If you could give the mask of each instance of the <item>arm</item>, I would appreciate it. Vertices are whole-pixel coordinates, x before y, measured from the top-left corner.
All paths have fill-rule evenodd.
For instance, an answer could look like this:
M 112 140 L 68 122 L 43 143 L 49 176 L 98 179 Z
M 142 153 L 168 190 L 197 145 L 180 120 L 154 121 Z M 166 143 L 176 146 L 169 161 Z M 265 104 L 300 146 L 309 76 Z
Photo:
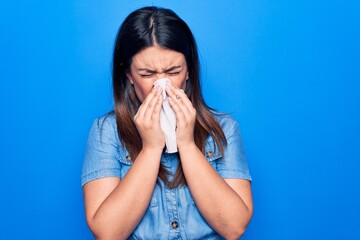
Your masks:
M 179 151 L 185 177 L 190 190 L 200 212 L 210 225 L 221 235 L 227 239 L 238 239 L 244 232 L 251 218 L 253 210 L 250 183 L 248 180 L 236 179 L 222 179 L 213 167 L 209 163 L 195 144 L 180 148 Z
M 246 180 L 238 179 L 223 179 L 209 163 L 202 153 L 195 144 L 193 134 L 196 115 L 196 112 L 186 95 L 173 87 L 169 87 L 167 91 L 170 98 L 170 102 L 177 116 L 177 142 L 182 166 L 187 183 L 199 210 L 208 223 L 212 226 L 214 230 L 227 239 L 237 239 L 243 234 L 251 218 L 253 210 L 250 182 Z M 181 97 L 176 99 L 175 94 Z
M 110 177 L 92 181 L 84 185 L 83 190 L 85 203 L 86 217 L 89 227 L 97 239 L 125 239 L 131 234 L 138 224 L 147 208 L 157 179 L 162 151 L 165 144 L 165 140 L 161 130 L 159 117 L 162 103 L 162 99 L 159 91 L 153 90 L 144 101 L 134 119 L 142 139 L 143 144 L 143 148 L 136 159 L 133 165 L 122 180 L 116 177 Z

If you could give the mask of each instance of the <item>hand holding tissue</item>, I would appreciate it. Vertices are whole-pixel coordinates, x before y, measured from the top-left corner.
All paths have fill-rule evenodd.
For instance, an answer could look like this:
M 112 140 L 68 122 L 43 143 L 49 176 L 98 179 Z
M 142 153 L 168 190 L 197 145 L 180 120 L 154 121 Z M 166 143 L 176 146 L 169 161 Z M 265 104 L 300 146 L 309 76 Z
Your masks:
M 160 114 L 160 125 L 163 131 L 165 136 L 166 146 L 166 152 L 169 153 L 173 153 L 177 152 L 176 133 L 175 128 L 176 130 L 176 116 L 174 111 L 170 106 L 166 92 L 166 86 L 170 86 L 171 85 L 171 81 L 167 78 L 161 78 L 163 79 L 159 79 L 154 82 L 154 86 L 158 86 L 162 88 L 162 95 L 164 100 Z

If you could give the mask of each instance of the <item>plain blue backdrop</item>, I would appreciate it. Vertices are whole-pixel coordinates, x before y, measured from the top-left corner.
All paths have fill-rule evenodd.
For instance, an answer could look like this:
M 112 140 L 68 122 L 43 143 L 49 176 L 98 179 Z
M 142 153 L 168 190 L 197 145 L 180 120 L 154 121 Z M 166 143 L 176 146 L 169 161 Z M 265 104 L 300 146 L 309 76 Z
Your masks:
M 360 137 L 360 83 L 360 22 L 358 1 L 216 1 L 165 0 L 161 1 L 11 1 L 0 4 L 0 36 L 0 105 L 1 109 L 0 128 L 0 208 L 0 239 L 93 239 L 85 223 L 80 177 L 83 155 L 89 129 L 93 119 L 112 109 L 111 74 L 111 58 L 114 40 L 119 25 L 130 12 L 145 5 L 157 5 L 173 9 L 188 23 L 196 38 L 201 56 L 203 92 L 207 103 L 214 108 L 231 114 L 239 122 L 250 168 L 253 178 L 254 216 L 243 239 L 360 239 L 359 222 L 360 206 Z

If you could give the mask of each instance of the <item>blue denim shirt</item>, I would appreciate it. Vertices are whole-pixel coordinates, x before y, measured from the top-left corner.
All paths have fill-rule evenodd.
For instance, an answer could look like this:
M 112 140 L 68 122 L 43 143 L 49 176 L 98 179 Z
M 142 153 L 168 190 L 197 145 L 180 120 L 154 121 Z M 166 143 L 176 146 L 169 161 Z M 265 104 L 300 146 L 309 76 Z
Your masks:
M 182 186 L 177 188 L 171 189 L 159 178 L 158 178 L 147 210 L 142 219 L 132 234 L 128 239 L 223 239 L 208 224 L 199 211 L 187 186 Z M 101 117 L 95 120 L 89 133 L 83 166 L 81 180 L 83 185 L 90 181 L 100 178 L 116 176 L 122 179 L 131 167 L 133 163 L 128 157 L 128 152 L 122 145 L 119 140 L 116 128 L 116 122 L 114 114 Z M 238 125 L 233 119 L 226 115 L 214 115 L 224 132 L 228 143 L 224 151 L 224 157 L 221 156 L 218 148 L 214 146 L 212 137 L 208 137 L 204 153 L 206 158 L 222 178 L 238 178 L 251 180 Z M 179 163 L 179 157 L 177 153 L 169 154 L 164 152 L 161 158 L 161 162 L 170 172 L 175 173 L 177 167 Z

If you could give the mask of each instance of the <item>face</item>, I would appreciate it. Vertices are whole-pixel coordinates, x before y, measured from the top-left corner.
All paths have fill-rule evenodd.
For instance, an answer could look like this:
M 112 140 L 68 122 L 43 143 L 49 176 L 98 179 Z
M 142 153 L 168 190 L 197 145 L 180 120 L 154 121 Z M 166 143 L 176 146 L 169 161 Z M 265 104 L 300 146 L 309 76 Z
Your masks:
M 137 96 L 142 103 L 153 87 L 153 83 L 158 79 L 163 78 L 169 78 L 173 86 L 185 90 L 186 82 L 188 78 L 188 72 L 185 58 L 183 54 L 172 50 L 161 48 L 157 46 L 153 46 L 144 49 L 135 55 L 133 57 L 129 72 L 127 76 L 132 85 L 134 86 Z

